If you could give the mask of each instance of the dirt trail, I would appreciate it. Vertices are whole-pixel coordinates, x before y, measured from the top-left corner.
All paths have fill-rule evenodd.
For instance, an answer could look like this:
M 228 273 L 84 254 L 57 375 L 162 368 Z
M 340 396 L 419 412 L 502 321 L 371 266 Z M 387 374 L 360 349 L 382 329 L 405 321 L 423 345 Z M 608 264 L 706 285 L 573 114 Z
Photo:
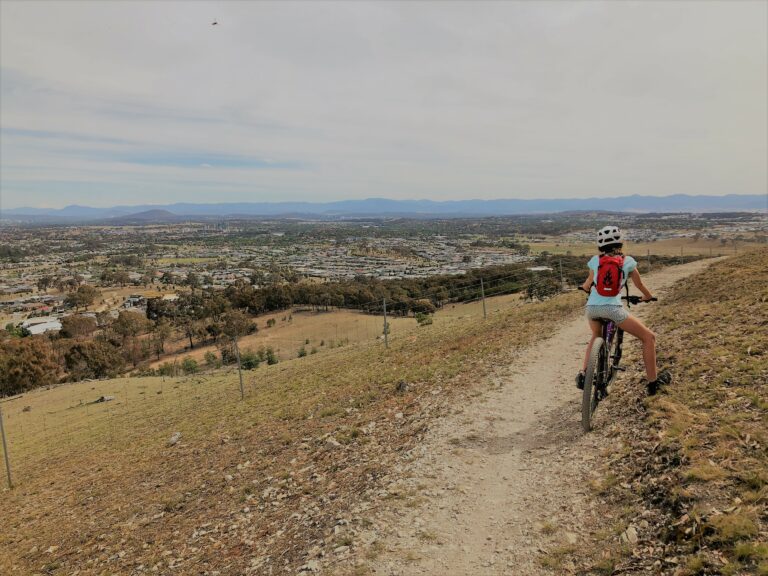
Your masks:
M 602 423 L 598 409 L 595 432 L 583 436 L 580 426 L 580 395 L 572 381 L 587 344 L 587 327 L 582 316 L 563 325 L 552 337 L 507 363 L 501 358 L 499 369 L 491 378 L 495 388 L 436 424 L 418 451 L 420 455 L 402 468 L 403 486 L 424 495 L 424 504 L 415 508 L 392 508 L 376 523 L 387 525 L 389 534 L 380 534 L 379 541 L 387 543 L 370 565 L 378 575 L 528 575 L 553 574 L 542 566 L 542 549 L 581 543 L 586 526 L 600 525 L 589 494 L 588 479 L 598 467 L 601 448 L 611 441 L 600 432 Z M 666 268 L 643 279 L 659 297 L 675 281 L 705 268 L 712 260 Z M 557 569 L 558 574 L 571 572 L 567 563 Z M 633 310 L 643 315 L 642 305 Z

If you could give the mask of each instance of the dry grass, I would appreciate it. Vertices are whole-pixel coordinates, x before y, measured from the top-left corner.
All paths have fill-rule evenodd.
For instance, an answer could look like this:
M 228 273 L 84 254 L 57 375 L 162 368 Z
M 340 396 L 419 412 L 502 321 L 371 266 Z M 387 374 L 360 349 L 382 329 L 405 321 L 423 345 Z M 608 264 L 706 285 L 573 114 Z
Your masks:
M 673 542 L 682 569 L 678 574 L 757 573 L 766 568 L 764 555 L 768 525 L 768 326 L 768 250 L 763 248 L 713 264 L 709 269 L 682 282 L 654 310 L 648 322 L 656 330 L 660 344 L 660 362 L 671 367 L 676 379 L 663 394 L 645 401 L 645 420 L 634 421 L 644 405 L 627 390 L 618 389 L 624 406 L 641 408 L 629 416 L 614 404 L 612 418 L 622 418 L 627 429 L 618 432 L 633 449 L 620 468 L 614 465 L 606 474 L 607 485 L 615 484 L 616 473 L 622 482 L 639 481 L 646 488 L 641 498 L 630 502 L 635 514 L 641 507 L 656 510 L 660 524 L 653 531 Z M 615 506 L 626 506 L 628 496 L 609 489 Z M 634 386 L 632 372 L 623 380 Z M 717 554 L 722 554 L 729 562 L 724 565 Z M 628 365 L 638 358 L 630 353 Z
M 52 573 L 139 573 L 157 568 L 158 573 L 195 574 L 207 572 L 258 574 L 287 567 L 293 572 L 307 560 L 306 550 L 332 542 L 337 519 L 350 517 L 351 495 L 366 497 L 380 489 L 392 460 L 419 440 L 428 418 L 443 412 L 455 396 L 474 393 L 495 356 L 507 348 L 526 346 L 548 333 L 540 328 L 554 317 L 573 314 L 583 302 L 577 294 L 566 294 L 547 302 L 523 306 L 515 304 L 487 319 L 449 317 L 428 327 L 393 333 L 389 351 L 378 341 L 361 342 L 246 373 L 246 399 L 240 403 L 237 373 L 223 372 L 184 378 L 130 378 L 74 384 L 33 392 L 4 404 L 18 486 L 2 494 L 0 509 L 5 528 L 0 534 L 0 573 L 27 575 L 48 564 Z M 180 443 L 168 447 L 167 440 L 176 431 L 183 433 Z M 411 385 L 404 395 L 394 391 L 400 379 Z M 113 402 L 88 404 L 101 395 L 116 396 Z M 337 447 L 328 445 L 329 434 L 339 442 Z
M 262 347 L 272 347 L 281 360 L 297 358 L 299 348 L 304 346 L 308 354 L 314 349 L 318 353 L 352 343 L 369 341 L 381 337 L 383 329 L 383 316 L 366 314 L 352 310 L 341 309 L 327 312 L 293 311 L 282 311 L 261 315 L 255 319 L 259 328 L 258 332 L 240 339 L 240 348 L 256 350 Z M 153 369 L 166 362 L 179 362 L 188 357 L 193 358 L 202 366 L 205 354 L 210 351 L 218 352 L 214 344 L 198 345 L 192 350 L 187 349 L 188 339 L 178 336 L 165 347 L 168 354 L 150 364 Z M 450 304 L 434 314 L 434 325 L 461 319 L 475 321 L 482 316 L 482 302 Z M 522 294 L 511 294 L 486 298 L 487 314 L 503 313 L 512 307 L 524 304 Z M 388 317 L 392 336 L 413 335 L 430 328 L 418 326 L 414 318 Z M 266 325 L 270 320 L 274 320 L 274 327 Z

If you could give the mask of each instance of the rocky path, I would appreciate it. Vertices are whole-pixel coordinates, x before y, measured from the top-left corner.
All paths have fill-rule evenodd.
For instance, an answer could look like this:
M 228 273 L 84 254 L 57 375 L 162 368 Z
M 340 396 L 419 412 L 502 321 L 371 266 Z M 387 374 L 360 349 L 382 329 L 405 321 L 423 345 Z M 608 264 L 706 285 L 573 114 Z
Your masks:
M 389 576 L 423 574 L 446 575 L 533 575 L 569 572 L 574 568 L 558 558 L 558 552 L 580 544 L 586 531 L 599 529 L 600 520 L 590 498 L 589 480 L 600 464 L 601 447 L 610 441 L 600 430 L 610 424 L 601 420 L 599 410 L 594 433 L 583 435 L 580 426 L 580 395 L 572 380 L 584 352 L 588 334 L 584 319 L 580 317 L 558 328 L 551 338 L 525 352 L 509 363 L 502 361 L 492 379 L 493 389 L 434 425 L 419 451 L 420 455 L 401 470 L 403 488 L 424 497 L 419 506 L 392 506 L 376 522 L 387 527 L 387 534 L 379 534 L 377 551 L 367 551 L 368 565 L 378 574 Z M 664 288 L 710 264 L 706 260 L 665 269 L 644 278 L 655 294 L 663 297 Z M 635 309 L 642 317 L 642 305 Z

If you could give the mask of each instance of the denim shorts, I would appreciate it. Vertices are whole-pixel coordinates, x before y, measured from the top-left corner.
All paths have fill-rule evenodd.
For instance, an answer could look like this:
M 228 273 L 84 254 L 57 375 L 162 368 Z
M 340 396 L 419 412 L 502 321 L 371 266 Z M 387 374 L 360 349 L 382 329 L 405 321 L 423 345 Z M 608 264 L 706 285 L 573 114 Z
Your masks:
M 609 305 L 590 305 L 586 306 L 586 317 L 591 320 L 606 319 L 613 321 L 617 325 L 626 320 L 630 315 L 628 311 L 621 305 L 607 304 Z

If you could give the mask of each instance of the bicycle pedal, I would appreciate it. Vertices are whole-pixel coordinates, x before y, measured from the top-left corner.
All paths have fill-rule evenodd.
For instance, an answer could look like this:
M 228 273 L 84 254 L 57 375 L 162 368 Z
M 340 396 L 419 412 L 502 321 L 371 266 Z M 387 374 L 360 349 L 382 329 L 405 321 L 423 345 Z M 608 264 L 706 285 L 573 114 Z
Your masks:
M 616 366 L 612 366 L 613 370 L 620 371 L 626 371 L 626 368 L 624 367 Z

